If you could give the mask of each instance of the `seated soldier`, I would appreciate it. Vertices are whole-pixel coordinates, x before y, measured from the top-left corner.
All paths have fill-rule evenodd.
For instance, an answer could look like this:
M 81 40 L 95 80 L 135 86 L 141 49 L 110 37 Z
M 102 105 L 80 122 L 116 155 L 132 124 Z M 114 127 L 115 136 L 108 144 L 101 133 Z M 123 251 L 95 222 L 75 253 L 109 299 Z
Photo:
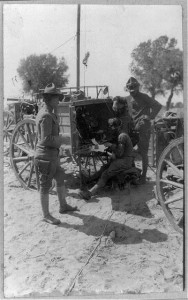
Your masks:
M 112 144 L 108 143 L 106 145 L 112 153 L 111 155 L 111 159 L 109 163 L 106 167 L 97 183 L 88 191 L 81 191 L 80 190 L 79 195 L 86 200 L 89 200 L 100 188 L 104 187 L 109 179 L 112 178 L 117 175 L 121 172 L 125 170 L 131 169 L 133 162 L 133 148 L 131 140 L 127 133 L 122 132 L 121 126 L 121 122 L 119 119 L 115 118 L 113 120 L 108 122 L 111 124 L 113 130 L 117 132 L 117 136 L 116 143 Z

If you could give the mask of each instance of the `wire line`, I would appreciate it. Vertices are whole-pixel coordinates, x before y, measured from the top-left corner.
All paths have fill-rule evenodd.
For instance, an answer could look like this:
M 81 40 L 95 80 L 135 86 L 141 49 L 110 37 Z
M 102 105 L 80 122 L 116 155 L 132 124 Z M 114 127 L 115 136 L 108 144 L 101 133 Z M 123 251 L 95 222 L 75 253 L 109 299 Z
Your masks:
M 77 34 L 76 34 L 70 38 L 62 44 L 54 49 L 50 52 L 48 53 L 51 53 L 58 49 L 67 43 L 74 38 L 75 38 Z

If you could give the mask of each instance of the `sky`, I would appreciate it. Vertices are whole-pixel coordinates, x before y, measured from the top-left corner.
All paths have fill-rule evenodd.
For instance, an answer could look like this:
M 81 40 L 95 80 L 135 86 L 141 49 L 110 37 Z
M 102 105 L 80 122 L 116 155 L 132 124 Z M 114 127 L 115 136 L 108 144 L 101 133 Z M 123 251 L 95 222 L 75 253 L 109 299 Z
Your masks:
M 149 39 L 154 40 L 162 35 L 166 35 L 170 38 L 176 38 L 178 42 L 178 48 L 182 49 L 182 9 L 180 5 L 81 5 L 81 36 L 80 59 L 80 85 L 109 85 L 110 96 L 125 96 L 124 86 L 131 75 L 129 68 L 131 61 L 131 52 L 141 43 Z M 41 55 L 39 54 L 50 53 L 58 58 L 64 57 L 69 68 L 67 72 L 69 76 L 69 82 L 68 86 L 76 86 L 76 47 L 77 5 L 59 4 L 4 4 L 3 11 L 4 60 L 4 100 L 8 97 L 18 97 L 22 96 L 22 86 L 16 70 L 19 66 L 20 60 L 32 54 Z M 90 52 L 87 68 L 81 63 L 87 51 Z M 182 101 L 182 95 L 173 97 L 173 102 Z M 167 101 L 164 97 L 158 99 L 163 105 Z

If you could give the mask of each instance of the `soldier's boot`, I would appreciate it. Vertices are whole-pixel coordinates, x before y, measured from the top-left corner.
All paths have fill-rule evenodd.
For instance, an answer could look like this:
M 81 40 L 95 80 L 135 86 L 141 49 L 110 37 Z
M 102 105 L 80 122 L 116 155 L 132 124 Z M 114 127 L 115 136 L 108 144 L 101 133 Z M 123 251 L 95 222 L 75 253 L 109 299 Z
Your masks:
M 148 164 L 148 156 L 146 155 L 142 155 L 142 173 L 140 179 L 140 184 L 145 184 L 146 182 L 146 176 Z
M 64 185 L 60 187 L 56 187 L 57 194 L 60 206 L 59 211 L 60 214 L 64 214 L 68 212 L 71 212 L 76 211 L 79 209 L 76 206 L 74 207 L 68 204 L 67 205 L 66 198 L 66 192 L 65 185 Z
M 46 193 L 40 192 L 40 199 L 42 208 L 43 216 L 43 221 L 44 221 L 50 224 L 55 225 L 59 225 L 61 223 L 59 219 L 54 218 L 49 212 L 49 193 Z
M 79 196 L 85 200 L 88 200 L 86 201 L 90 200 L 93 195 L 95 195 L 98 190 L 99 190 L 100 186 L 99 184 L 95 184 L 90 190 L 80 190 L 79 192 Z

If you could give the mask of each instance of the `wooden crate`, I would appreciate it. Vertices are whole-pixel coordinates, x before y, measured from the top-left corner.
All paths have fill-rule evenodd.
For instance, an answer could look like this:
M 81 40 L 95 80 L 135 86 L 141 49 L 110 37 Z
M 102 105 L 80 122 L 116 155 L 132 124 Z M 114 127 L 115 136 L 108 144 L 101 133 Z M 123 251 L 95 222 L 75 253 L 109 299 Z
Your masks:
M 75 121 L 76 113 L 76 109 L 79 107 L 85 107 L 88 112 L 97 118 L 99 125 L 100 129 L 107 130 L 107 120 L 111 117 L 113 117 L 112 104 L 112 99 L 90 99 L 88 100 L 79 100 L 72 102 L 63 102 L 59 103 L 58 108 L 56 114 L 58 115 L 60 127 L 60 132 L 64 137 L 64 142 L 62 148 L 69 149 L 71 154 L 74 155 L 79 149 L 80 151 L 80 146 L 79 133 L 76 127 L 76 119 Z

